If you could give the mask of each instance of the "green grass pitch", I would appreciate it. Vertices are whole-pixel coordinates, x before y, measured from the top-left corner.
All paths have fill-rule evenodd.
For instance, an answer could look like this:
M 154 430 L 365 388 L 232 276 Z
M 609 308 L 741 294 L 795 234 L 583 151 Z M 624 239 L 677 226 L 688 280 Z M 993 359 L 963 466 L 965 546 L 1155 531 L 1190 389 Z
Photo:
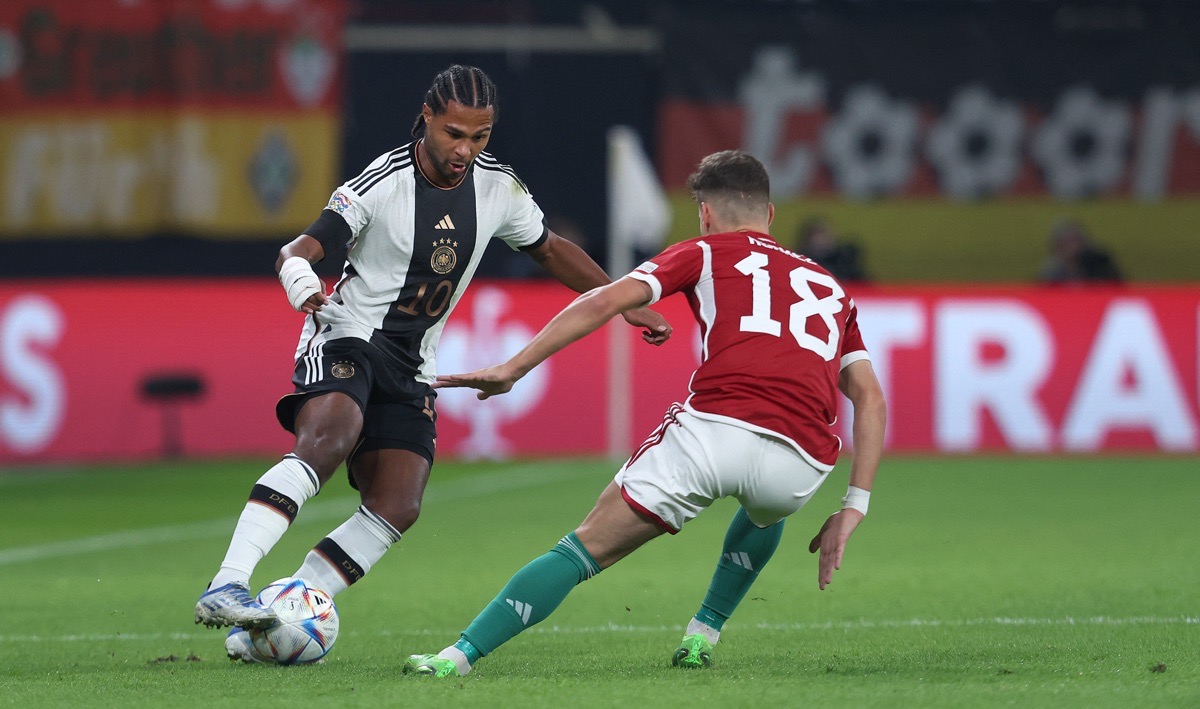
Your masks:
M 249 487 L 270 462 L 179 463 L 0 474 L 0 705 L 117 707 L 400 706 L 696 706 L 955 707 L 1003 706 L 1200 707 L 1200 460 L 1180 457 L 1119 458 L 913 457 L 886 460 L 867 517 L 830 588 L 821 593 L 807 542 L 846 489 L 845 462 L 811 504 L 788 521 L 780 549 L 724 632 L 712 670 L 687 672 L 669 667 L 669 656 L 707 586 L 734 503 L 722 501 L 674 537 L 662 537 L 574 591 L 552 617 L 481 661 L 469 677 L 438 682 L 400 675 L 401 660 L 410 653 L 436 651 L 451 641 L 521 565 L 545 551 L 581 520 L 615 469 L 607 460 L 553 460 L 498 463 L 438 463 L 420 521 L 360 584 L 338 597 L 342 632 L 325 665 L 287 668 L 240 665 L 225 660 L 221 632 L 193 625 L 191 606 L 219 562 Z M 358 501 L 340 475 L 304 509 L 290 532 L 256 572 L 255 587 L 293 572 L 309 547 L 352 512 Z

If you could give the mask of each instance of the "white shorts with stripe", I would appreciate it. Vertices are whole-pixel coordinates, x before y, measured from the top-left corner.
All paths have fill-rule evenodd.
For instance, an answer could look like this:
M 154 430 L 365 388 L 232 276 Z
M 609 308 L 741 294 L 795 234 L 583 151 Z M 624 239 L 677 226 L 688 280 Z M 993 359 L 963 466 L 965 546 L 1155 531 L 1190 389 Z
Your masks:
M 669 532 L 674 533 L 718 499 L 731 496 L 738 500 L 756 525 L 766 527 L 801 509 L 828 476 L 807 462 L 798 451 L 782 439 L 723 422 L 700 418 L 676 404 L 669 409 L 663 422 L 616 474 L 614 481 L 621 489 L 624 499 L 635 509 L 654 518 Z

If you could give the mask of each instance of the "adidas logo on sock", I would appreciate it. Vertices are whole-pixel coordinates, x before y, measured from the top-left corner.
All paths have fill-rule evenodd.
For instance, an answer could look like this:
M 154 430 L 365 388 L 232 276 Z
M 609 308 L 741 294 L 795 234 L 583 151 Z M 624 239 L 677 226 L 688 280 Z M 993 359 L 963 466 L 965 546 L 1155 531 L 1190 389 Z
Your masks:
M 723 554 L 724 558 L 728 559 L 733 563 L 746 569 L 753 571 L 753 567 L 748 555 L 744 552 L 731 552 Z
M 435 225 L 434 230 L 454 230 L 455 226 L 449 214 L 447 214 Z
M 528 625 L 529 619 L 531 615 L 532 606 L 529 604 L 511 599 L 506 599 L 507 603 L 514 608 L 514 609 L 521 618 L 524 625 Z

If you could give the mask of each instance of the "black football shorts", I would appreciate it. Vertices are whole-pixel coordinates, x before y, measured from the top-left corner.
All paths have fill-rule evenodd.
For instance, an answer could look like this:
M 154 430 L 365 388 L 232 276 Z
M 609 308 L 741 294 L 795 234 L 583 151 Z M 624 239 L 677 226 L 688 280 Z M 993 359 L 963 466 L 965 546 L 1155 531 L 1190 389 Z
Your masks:
M 302 404 L 309 399 L 330 392 L 341 392 L 351 397 L 363 413 L 363 429 L 354 454 L 389 448 L 409 450 L 422 456 L 432 464 L 436 437 L 436 391 L 427 384 L 394 374 L 377 349 L 367 342 L 354 338 L 341 338 L 316 345 L 297 361 L 292 380 L 296 391 L 281 398 L 277 404 L 276 415 L 283 428 L 295 434 L 295 418 Z

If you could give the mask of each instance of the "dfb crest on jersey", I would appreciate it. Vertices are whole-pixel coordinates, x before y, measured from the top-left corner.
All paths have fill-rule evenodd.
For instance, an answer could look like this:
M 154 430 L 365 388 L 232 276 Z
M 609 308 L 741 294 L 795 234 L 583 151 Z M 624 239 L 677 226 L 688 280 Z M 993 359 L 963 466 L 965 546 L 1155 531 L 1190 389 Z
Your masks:
M 455 267 L 457 263 L 457 254 L 453 247 L 457 247 L 458 243 L 450 238 L 444 238 L 433 241 L 435 249 L 431 257 L 431 268 L 440 275 L 444 275 L 452 271 Z

